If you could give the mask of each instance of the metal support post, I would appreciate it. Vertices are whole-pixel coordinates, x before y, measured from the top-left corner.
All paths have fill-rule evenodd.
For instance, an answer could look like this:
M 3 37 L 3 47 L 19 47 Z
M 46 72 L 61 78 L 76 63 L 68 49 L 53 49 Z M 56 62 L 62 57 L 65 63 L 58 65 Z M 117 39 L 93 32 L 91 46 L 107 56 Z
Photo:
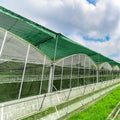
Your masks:
M 19 92 L 18 99 L 20 99 L 22 90 L 24 78 L 26 69 L 26 67 L 28 59 L 30 48 L 30 44 L 28 44 L 28 47 L 26 57 L 24 67 L 22 78 L 20 88 Z
M 80 54 L 78 57 L 78 80 L 77 85 L 79 88 L 80 84 L 79 82 L 80 76 Z
M 1 118 L 0 116 L 1 119 L 0 120 L 4 120 L 4 104 L 2 104 L 1 111 Z
M 68 112 L 68 108 L 69 102 L 68 104 L 69 99 L 72 89 L 70 89 L 70 90 L 67 97 L 66 102 L 67 100 L 67 108 L 66 115 Z
M 0 51 L 0 58 L 2 54 L 2 53 L 5 43 L 7 35 L 7 31 L 6 30 L 4 37 Z
M 50 68 L 49 83 L 48 86 L 48 93 L 52 92 L 52 88 L 53 86 L 52 83 L 53 85 L 53 80 L 54 68 L 54 64 L 52 64 Z
M 46 60 L 46 56 L 44 56 L 44 60 L 43 64 L 42 73 L 41 79 L 40 86 L 39 94 L 41 94 L 42 90 L 42 85 L 44 73 L 44 69 Z
M 84 94 L 87 86 L 85 84 L 85 75 L 86 63 L 86 56 L 85 54 L 84 65 L 84 80 L 83 78 L 84 82 L 83 83 L 84 87 L 83 96 Z
M 97 77 L 97 84 L 99 81 L 99 69 L 98 67 L 96 71 L 97 75 L 96 73 Z
M 73 65 L 72 67 L 73 63 L 73 57 L 72 55 L 71 66 L 71 71 L 70 84 L 70 90 L 72 87 L 72 69 Z
M 62 85 L 63 75 L 63 71 L 64 63 L 64 59 L 62 62 L 62 66 L 61 75 L 61 79 L 60 90 L 62 90 Z

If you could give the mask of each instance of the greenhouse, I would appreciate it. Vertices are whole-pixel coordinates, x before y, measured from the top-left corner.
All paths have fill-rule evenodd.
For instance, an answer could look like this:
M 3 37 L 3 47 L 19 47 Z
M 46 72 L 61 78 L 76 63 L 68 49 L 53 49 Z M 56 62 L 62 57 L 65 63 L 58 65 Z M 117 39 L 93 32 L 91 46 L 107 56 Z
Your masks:
M 89 102 L 94 99 L 101 96 L 102 92 L 101 91 L 105 94 L 110 90 L 120 86 L 120 63 L 117 62 L 101 54 L 87 48 L 75 42 L 61 34 L 48 29 L 34 22 L 0 6 L 0 120 L 12 120 L 23 119 L 33 115 L 38 117 L 34 119 L 42 119 L 42 113 L 47 109 L 50 113 L 43 119 L 57 119 L 79 108 L 80 106 L 72 106 L 82 100 L 81 104 L 86 104 L 84 98 L 92 96 Z M 52 109 L 51 113 L 49 109 Z

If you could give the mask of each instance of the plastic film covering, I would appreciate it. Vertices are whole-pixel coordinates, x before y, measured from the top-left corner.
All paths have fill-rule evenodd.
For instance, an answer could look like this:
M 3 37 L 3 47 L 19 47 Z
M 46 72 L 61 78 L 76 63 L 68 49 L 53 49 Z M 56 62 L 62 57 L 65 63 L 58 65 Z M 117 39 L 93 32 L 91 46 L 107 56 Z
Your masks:
M 112 68 L 110 64 L 106 62 L 104 63 L 103 63 L 97 66 L 99 66 L 99 80 L 100 82 L 103 81 L 111 80 L 113 76 L 112 73 Z
M 97 67 L 95 63 L 87 56 L 83 54 L 75 54 L 77 55 L 73 55 L 65 58 L 59 61 L 55 64 L 55 71 L 54 76 L 53 85 L 55 89 L 54 90 L 70 89 L 71 88 L 78 87 L 84 85 L 91 84 L 96 82 L 96 71 Z
M 113 67 L 113 71 L 119 71 L 120 69 L 117 65 Z
M 0 61 L 0 102 L 2 102 L 17 99 L 19 95 L 19 97 L 26 97 L 41 94 L 46 93 L 48 88 L 48 84 L 49 76 L 51 61 L 43 54 L 31 45 L 25 41 L 17 37 L 12 34 L 1 29 L 0 30 L 0 42 L 2 47 L 0 48 L 1 52 Z M 28 46 L 30 46 L 29 48 L 28 50 Z M 28 56 L 27 54 L 28 52 Z
M 113 67 L 113 79 L 117 79 L 120 78 L 120 69 L 117 65 Z
M 23 86 L 22 91 L 21 97 L 23 97 L 35 95 L 46 93 L 47 93 L 48 89 L 49 74 L 50 72 L 50 62 L 46 57 L 45 55 L 41 54 L 35 48 L 31 47 L 30 46 L 29 54 L 28 58 L 27 63 L 25 74 Z

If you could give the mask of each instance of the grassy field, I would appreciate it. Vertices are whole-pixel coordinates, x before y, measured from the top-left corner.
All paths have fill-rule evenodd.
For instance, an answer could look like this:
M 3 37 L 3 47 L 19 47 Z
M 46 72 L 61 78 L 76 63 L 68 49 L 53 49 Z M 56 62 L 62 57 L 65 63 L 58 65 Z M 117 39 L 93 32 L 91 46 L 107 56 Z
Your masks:
M 71 116 L 69 116 L 71 117 L 67 119 L 70 120 L 105 120 L 111 112 L 116 106 L 120 100 L 120 87 L 116 89 L 108 95 L 102 99 L 98 102 L 87 109 L 81 112 L 76 113 Z
M 113 120 L 120 120 L 120 112 L 115 119 Z
M 120 111 L 119 112 L 115 119 L 113 120 L 120 120 Z M 120 109 L 120 107 L 118 108 Z

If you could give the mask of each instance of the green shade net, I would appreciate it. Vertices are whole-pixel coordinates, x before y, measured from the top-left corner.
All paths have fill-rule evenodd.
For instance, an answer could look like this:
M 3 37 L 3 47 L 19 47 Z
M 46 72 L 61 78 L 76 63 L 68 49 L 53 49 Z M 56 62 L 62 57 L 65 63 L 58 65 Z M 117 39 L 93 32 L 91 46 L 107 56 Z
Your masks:
M 120 64 L 117 62 L 102 55 L 81 45 L 64 36 L 46 28 L 42 26 L 15 13 L 0 6 L 0 27 L 23 39 L 31 44 L 37 48 L 41 51 L 48 57 L 52 60 L 58 60 L 74 54 L 85 54 L 91 57 L 96 63 L 100 63 L 107 62 L 112 66 L 117 65 L 120 67 Z M 55 51 L 56 49 L 56 53 Z

